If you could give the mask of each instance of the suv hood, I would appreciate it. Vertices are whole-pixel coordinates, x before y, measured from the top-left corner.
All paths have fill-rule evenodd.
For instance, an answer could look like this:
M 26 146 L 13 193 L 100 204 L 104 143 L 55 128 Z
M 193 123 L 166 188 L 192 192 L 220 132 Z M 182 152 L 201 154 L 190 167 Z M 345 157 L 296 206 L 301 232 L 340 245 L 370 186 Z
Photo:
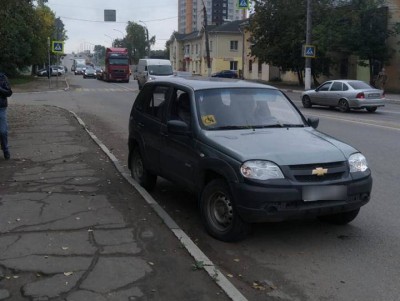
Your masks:
M 358 151 L 350 146 L 331 137 L 321 133 L 310 127 L 305 128 L 281 128 L 267 129 L 216 131 L 203 131 L 203 142 L 212 147 L 241 162 L 255 159 L 272 161 L 279 165 L 292 165 L 331 162 L 344 161 L 353 153 Z

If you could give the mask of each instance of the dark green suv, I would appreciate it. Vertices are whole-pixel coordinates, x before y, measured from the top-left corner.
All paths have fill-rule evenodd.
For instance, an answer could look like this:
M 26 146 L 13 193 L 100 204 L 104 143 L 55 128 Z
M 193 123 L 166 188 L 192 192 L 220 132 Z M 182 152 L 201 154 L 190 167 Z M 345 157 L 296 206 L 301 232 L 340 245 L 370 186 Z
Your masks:
M 356 217 L 361 206 L 369 202 L 372 185 L 371 173 L 364 156 L 354 148 L 316 130 L 318 119 L 312 118 L 306 119 L 282 92 L 270 86 L 235 80 L 187 78 L 171 78 L 163 80 L 155 80 L 146 84 L 135 100 L 130 116 L 129 133 L 129 166 L 133 178 L 147 189 L 153 189 L 157 176 L 170 180 L 197 194 L 205 227 L 212 236 L 225 241 L 233 241 L 243 238 L 248 231 L 251 223 L 283 220 L 302 217 L 317 217 L 336 224 L 347 224 Z

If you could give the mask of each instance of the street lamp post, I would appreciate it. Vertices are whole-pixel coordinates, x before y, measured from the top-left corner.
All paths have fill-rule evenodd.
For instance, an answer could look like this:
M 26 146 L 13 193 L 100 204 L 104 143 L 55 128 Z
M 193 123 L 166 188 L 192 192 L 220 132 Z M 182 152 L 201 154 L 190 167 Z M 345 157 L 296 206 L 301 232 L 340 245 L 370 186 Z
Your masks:
M 123 41 L 124 43 L 125 36 L 123 32 L 117 29 L 113 29 L 113 30 L 118 32 L 122 34 L 122 38 L 121 41 L 124 45 Z
M 146 23 L 143 21 L 139 20 L 139 22 L 144 24 L 145 25 L 144 27 L 146 31 L 146 35 L 147 45 L 148 58 L 150 58 L 150 50 L 149 35 L 148 29 Z
M 114 45 L 114 38 L 113 38 L 110 36 L 106 34 L 103 34 L 106 36 L 110 38 L 111 40 L 111 47 L 115 46 Z

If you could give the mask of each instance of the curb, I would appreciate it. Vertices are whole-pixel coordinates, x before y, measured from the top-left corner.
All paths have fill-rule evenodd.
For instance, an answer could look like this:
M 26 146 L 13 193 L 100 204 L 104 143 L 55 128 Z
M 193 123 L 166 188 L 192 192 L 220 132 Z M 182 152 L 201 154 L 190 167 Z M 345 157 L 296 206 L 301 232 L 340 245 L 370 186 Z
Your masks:
M 177 238 L 193 258 L 197 262 L 202 262 L 204 266 L 204 269 L 208 274 L 225 293 L 229 297 L 234 301 L 248 301 L 241 293 L 225 276 L 217 267 L 200 249 L 180 227 L 176 223 L 168 214 L 144 188 L 137 183 L 123 167 L 118 160 L 108 149 L 96 135 L 89 131 L 83 120 L 73 111 L 69 111 L 77 120 L 80 125 L 82 126 L 92 139 L 110 159 L 116 168 L 128 183 L 135 188 L 148 204 L 157 214 L 162 219 L 165 224 Z

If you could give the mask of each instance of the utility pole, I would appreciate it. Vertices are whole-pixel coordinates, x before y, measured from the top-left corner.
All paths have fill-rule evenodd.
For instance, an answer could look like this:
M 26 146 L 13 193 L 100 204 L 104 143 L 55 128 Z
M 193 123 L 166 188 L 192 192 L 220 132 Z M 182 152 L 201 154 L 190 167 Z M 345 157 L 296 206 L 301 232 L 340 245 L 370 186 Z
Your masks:
M 207 64 L 208 72 L 208 77 L 211 77 L 211 65 L 210 54 L 209 43 L 209 39 L 207 25 L 207 13 L 205 5 L 203 0 L 203 5 L 204 21 L 204 25 L 206 49 Z
M 313 0 L 307 0 L 307 9 L 306 38 L 306 45 L 311 45 L 312 41 L 311 31 L 312 29 L 312 8 L 311 1 Z M 311 73 L 312 75 L 311 68 L 311 57 L 306 57 L 305 60 L 305 90 L 307 90 L 311 89 Z

